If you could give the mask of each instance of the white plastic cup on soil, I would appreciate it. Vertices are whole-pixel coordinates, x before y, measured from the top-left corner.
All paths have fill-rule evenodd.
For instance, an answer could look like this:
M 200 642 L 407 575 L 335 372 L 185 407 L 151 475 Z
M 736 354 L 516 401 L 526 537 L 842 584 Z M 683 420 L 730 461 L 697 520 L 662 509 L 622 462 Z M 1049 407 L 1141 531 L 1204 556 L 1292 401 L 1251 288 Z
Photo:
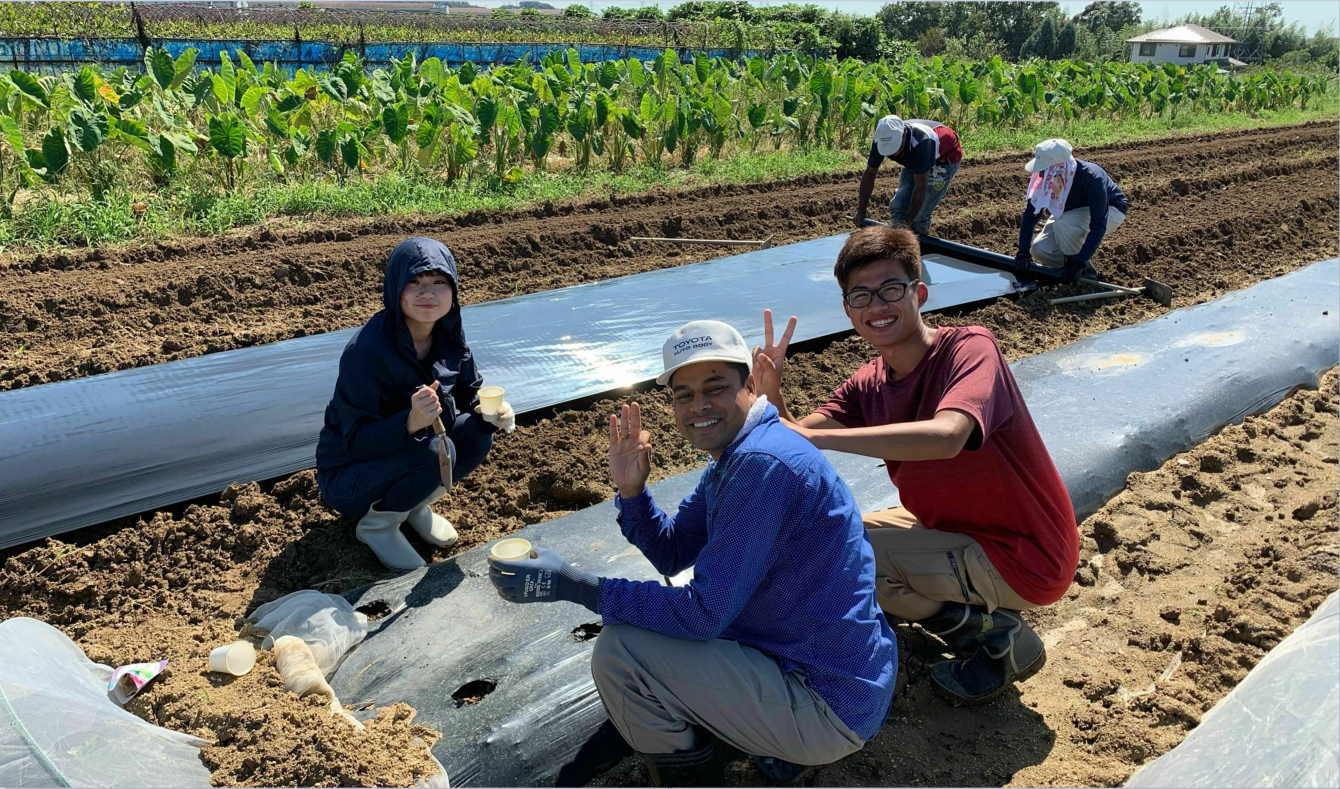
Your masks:
M 503 405 L 504 391 L 503 387 L 497 386 L 486 386 L 477 391 L 480 399 L 480 407 L 482 414 L 489 415 L 497 415 Z
M 209 655 L 209 663 L 211 671 L 239 676 L 245 675 L 253 668 L 255 661 L 255 650 L 252 644 L 246 641 L 238 641 L 231 644 L 219 647 L 211 651 Z
M 532 553 L 532 546 L 527 540 L 519 538 L 510 538 L 499 541 L 492 546 L 490 553 L 492 558 L 503 561 L 511 561 L 529 558 Z M 506 575 L 514 575 L 514 573 L 502 573 Z

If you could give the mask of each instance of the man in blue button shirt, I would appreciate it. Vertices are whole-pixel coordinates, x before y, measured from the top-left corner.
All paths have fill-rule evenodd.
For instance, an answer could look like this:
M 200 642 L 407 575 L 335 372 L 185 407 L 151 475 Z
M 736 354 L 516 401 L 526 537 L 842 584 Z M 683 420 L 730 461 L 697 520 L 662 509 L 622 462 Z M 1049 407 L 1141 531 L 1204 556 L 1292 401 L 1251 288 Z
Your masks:
M 1031 259 L 1048 266 L 1062 269 L 1064 281 L 1071 282 L 1083 274 L 1093 275 L 1091 258 L 1103 238 L 1123 223 L 1129 210 L 1129 204 L 1125 195 L 1102 168 L 1095 164 L 1074 158 L 1070 144 L 1062 139 L 1047 139 L 1035 146 L 1035 157 L 1024 166 L 1032 174 L 1021 222 L 1017 261 L 1022 266 Z M 1050 215 L 1037 237 L 1033 238 L 1034 227 L 1043 209 Z
M 663 347 L 665 370 L 657 382 L 671 386 L 677 428 L 689 443 L 713 457 L 698 485 L 672 515 L 659 509 L 646 489 L 652 444 L 635 403 L 610 416 L 610 463 L 622 533 L 667 578 L 692 567 L 694 578 L 684 586 L 598 577 L 574 568 L 553 552 L 537 547 L 533 559 L 491 562 L 491 578 L 503 597 L 518 602 L 564 600 L 578 603 L 602 615 L 604 627 L 592 655 L 592 674 L 611 720 L 643 760 L 654 785 L 724 785 L 718 762 L 713 760 L 714 737 L 755 756 L 755 764 L 768 778 L 787 784 L 801 779 L 807 766 L 831 763 L 858 750 L 881 729 L 891 702 L 897 666 L 895 639 L 875 599 L 875 559 L 852 494 L 820 451 L 779 421 L 777 409 L 758 394 L 751 371 L 752 354 L 735 328 L 717 321 L 694 321 L 679 329 Z M 786 341 L 773 346 L 770 336 L 763 351 L 782 363 Z

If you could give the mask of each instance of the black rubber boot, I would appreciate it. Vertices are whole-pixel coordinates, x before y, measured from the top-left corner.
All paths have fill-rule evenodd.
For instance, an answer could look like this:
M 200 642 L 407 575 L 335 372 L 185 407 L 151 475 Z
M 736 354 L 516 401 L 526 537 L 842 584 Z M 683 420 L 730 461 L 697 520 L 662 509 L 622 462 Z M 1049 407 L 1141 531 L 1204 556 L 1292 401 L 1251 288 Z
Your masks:
M 1024 681 L 1038 672 L 1046 663 L 1045 648 L 1040 638 L 1014 610 L 998 609 L 985 617 L 991 626 L 982 633 L 982 645 L 969 659 L 944 661 L 931 667 L 930 672 L 934 688 L 957 706 L 982 704 L 999 696 L 1013 683 Z
M 715 741 L 709 738 L 705 745 L 691 751 L 662 754 L 637 753 L 647 769 L 651 784 L 656 787 L 724 787 L 724 772 L 715 760 Z
M 764 776 L 775 783 L 786 785 L 791 785 L 799 782 L 816 769 L 815 766 L 797 764 L 776 757 L 754 756 L 753 760 L 756 767 Z

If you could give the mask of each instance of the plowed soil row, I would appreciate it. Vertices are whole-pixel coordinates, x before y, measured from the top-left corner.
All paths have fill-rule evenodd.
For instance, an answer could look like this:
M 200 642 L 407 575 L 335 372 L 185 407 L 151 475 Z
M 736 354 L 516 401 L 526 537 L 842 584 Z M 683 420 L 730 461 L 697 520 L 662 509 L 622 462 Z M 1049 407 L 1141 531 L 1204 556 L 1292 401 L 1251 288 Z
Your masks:
M 936 651 L 913 630 L 902 635 L 914 679 L 897 719 L 871 747 L 816 777 L 824 785 L 1118 783 L 1140 762 L 1167 749 L 1334 585 L 1335 506 L 1335 377 L 1321 394 L 1300 394 L 1248 433 L 1226 432 L 1220 465 L 1188 455 L 1196 474 L 1165 471 L 1134 477 L 1126 495 L 1083 524 L 1085 562 L 1069 600 L 1038 615 L 1038 627 L 1060 635 L 1047 670 L 1025 686 L 1023 705 L 1007 701 L 976 712 L 947 710 L 932 698 L 921 667 Z M 246 680 L 226 684 L 202 669 L 208 648 L 234 638 L 244 612 L 295 589 L 347 590 L 386 574 L 353 535 L 352 524 L 322 505 L 311 471 L 280 480 L 239 483 L 219 497 L 90 529 L 0 556 L 0 616 L 36 616 L 65 630 L 97 660 L 114 664 L 168 658 L 174 663 L 135 705 L 146 719 L 216 740 L 205 756 L 219 785 L 410 784 L 429 768 L 418 740 L 432 740 L 395 709 L 362 736 L 286 695 L 268 664 Z M 565 207 L 507 218 L 507 228 L 454 220 L 365 223 L 346 241 L 248 237 L 205 242 L 229 250 L 207 258 L 198 249 L 169 260 L 130 259 L 153 250 L 92 253 L 104 259 L 19 260 L 0 275 L 6 343 L 26 336 L 51 359 L 91 345 L 103 331 L 111 346 L 148 335 L 142 356 L 96 356 L 128 366 L 161 361 L 162 330 L 189 328 L 176 355 L 247 344 L 226 325 L 273 317 L 265 341 L 358 324 L 380 304 L 380 261 L 407 232 L 438 235 L 459 253 L 466 295 L 507 296 L 503 282 L 520 292 L 700 259 L 701 250 L 635 249 L 596 240 L 594 228 L 616 228 L 626 236 L 675 230 L 686 236 L 729 234 L 794 241 L 832 233 L 853 201 L 850 179 L 813 179 L 801 184 L 714 190 L 696 196 L 649 196 L 613 206 Z M 1338 253 L 1336 126 L 1331 124 L 1097 151 L 1093 154 L 1133 195 L 1133 214 L 1095 259 L 1100 269 L 1120 282 L 1151 276 L 1176 287 L 1175 307 L 1195 303 Z M 488 462 L 438 506 L 463 534 L 458 550 L 609 497 L 602 422 L 617 401 L 564 411 L 500 437 Z M 1052 308 L 1036 293 L 934 321 L 987 325 L 1012 360 L 1164 312 L 1143 299 Z M 936 220 L 945 237 L 1009 251 L 1023 191 L 1019 156 L 967 166 Z M 799 412 L 818 404 L 871 354 L 857 337 L 797 352 L 788 363 L 787 398 Z M 675 436 L 662 392 L 636 394 L 658 443 L 654 479 L 689 470 L 704 459 Z M 1189 666 L 1156 693 L 1143 694 L 1147 669 L 1157 676 L 1177 650 Z M 10 378 L 11 387 L 85 370 L 67 364 Z M 542 254 L 522 258 L 501 250 L 532 232 Z M 1179 609 L 1180 625 L 1158 615 L 1174 594 L 1196 598 Z M 1210 544 L 1183 540 L 1206 525 L 1227 529 Z M 99 294 L 120 304 L 91 319 L 75 307 L 98 305 Z M 737 762 L 731 780 L 755 784 L 757 776 Z M 277 298 L 273 307 L 236 307 L 263 295 Z M 1219 624 L 1195 629 L 1192 607 Z M 640 780 L 625 764 L 614 782 Z M 223 285 L 216 292 L 198 286 L 201 277 Z M 301 283 L 293 272 L 327 272 Z M 282 285 L 273 276 L 280 265 L 290 267 Z M 145 324 L 116 324 L 124 313 Z
M 477 213 L 456 217 L 363 220 L 302 228 L 282 224 L 222 238 L 184 240 L 145 247 L 42 255 L 0 262 L 0 391 L 357 326 L 381 307 L 381 275 L 388 252 L 408 234 L 436 236 L 452 247 L 461 265 L 462 303 L 472 303 L 679 265 L 727 254 L 724 248 L 628 242 L 634 236 L 757 238 L 772 235 L 776 244 L 818 238 L 848 229 L 842 218 L 854 208 L 856 174 L 844 173 L 792 181 L 623 198 L 505 213 Z M 1229 250 L 1258 242 L 1260 227 L 1240 227 L 1241 218 L 1310 230 L 1314 215 L 1326 221 L 1334 214 L 1337 128 L 1333 123 L 1104 147 L 1083 153 L 1104 166 L 1126 189 L 1136 207 L 1129 223 L 1100 253 L 1097 261 L 1115 276 L 1169 278 L 1187 243 L 1222 240 Z M 937 217 L 936 232 L 944 237 L 1011 253 L 1026 180 L 1019 155 L 970 162 L 961 171 Z M 1212 275 L 1184 293 L 1199 297 L 1205 283 L 1220 290 L 1239 287 L 1243 280 Z M 887 201 L 897 174 L 889 167 L 877 187 L 877 198 Z M 1186 238 L 1185 219 L 1194 220 L 1198 238 Z M 1286 250 L 1297 243 L 1282 237 L 1269 239 Z

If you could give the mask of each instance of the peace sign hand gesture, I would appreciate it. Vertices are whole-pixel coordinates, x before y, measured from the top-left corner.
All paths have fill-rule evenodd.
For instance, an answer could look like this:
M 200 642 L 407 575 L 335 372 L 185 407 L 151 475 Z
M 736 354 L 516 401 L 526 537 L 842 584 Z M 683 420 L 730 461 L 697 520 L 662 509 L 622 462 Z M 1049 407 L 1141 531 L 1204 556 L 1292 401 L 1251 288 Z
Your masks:
M 797 317 L 791 316 L 779 342 L 774 344 L 774 330 L 771 310 L 764 310 L 764 346 L 754 348 L 753 376 L 760 392 L 768 396 L 770 402 L 776 403 L 780 402 L 781 377 L 787 350 L 797 323 Z
M 618 413 L 610 415 L 609 422 L 610 449 L 609 454 L 611 474 L 614 483 L 623 498 L 632 498 L 642 494 L 650 472 L 651 436 L 642 426 L 640 406 L 636 402 L 622 407 L 622 419 Z

